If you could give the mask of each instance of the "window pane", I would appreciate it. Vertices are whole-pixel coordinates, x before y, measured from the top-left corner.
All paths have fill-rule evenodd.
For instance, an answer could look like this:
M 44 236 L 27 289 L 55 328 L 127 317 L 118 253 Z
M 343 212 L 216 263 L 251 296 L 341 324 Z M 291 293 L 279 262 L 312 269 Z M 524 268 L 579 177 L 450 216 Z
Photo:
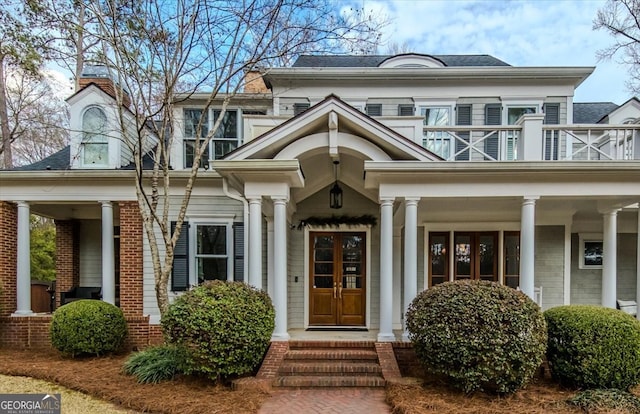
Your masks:
M 471 235 L 455 235 L 455 260 L 456 278 L 471 278 Z
M 187 140 L 184 141 L 185 159 L 185 168 L 189 168 L 193 166 L 194 157 L 195 151 L 195 141 Z M 200 166 L 202 167 L 208 163 L 209 159 L 209 147 L 207 146 L 201 158 Z
M 108 144 L 104 143 L 85 143 L 83 146 L 83 164 L 91 164 L 104 165 L 108 163 Z
M 333 286 L 333 276 L 315 276 L 314 279 L 314 288 L 332 288 Z
M 504 240 L 505 248 L 505 276 L 519 276 L 519 261 L 520 257 L 519 234 L 505 234 Z M 518 283 L 516 278 L 516 287 Z
M 589 266 L 601 266 L 603 263 L 603 241 L 584 241 L 584 265 Z
M 330 249 L 324 248 L 317 248 L 319 249 L 315 249 L 315 261 L 325 261 L 332 262 L 333 260 L 333 250 L 331 247 Z
M 219 126 L 217 130 L 215 131 L 214 138 L 224 138 L 231 139 L 229 138 L 237 139 L 237 111 L 235 110 L 226 111 L 222 121 Z M 221 111 L 215 109 L 214 114 L 214 122 L 218 119 Z
M 424 115 L 424 124 L 430 126 L 434 126 L 449 125 L 449 107 L 430 107 L 428 108 L 422 108 L 422 115 Z
M 200 255 L 204 254 L 215 255 L 226 255 L 226 226 L 216 225 L 201 225 L 197 227 L 197 254 Z
M 91 142 L 96 143 L 107 142 L 107 138 L 106 134 L 107 130 L 107 119 L 103 110 L 97 107 L 91 107 L 83 114 L 83 142 Z
M 198 283 L 202 283 L 207 280 L 227 280 L 227 258 L 217 258 L 201 257 L 196 259 L 197 263 Z
M 430 252 L 431 254 L 431 267 L 432 281 L 434 276 L 443 276 L 447 274 L 446 270 L 447 268 L 446 254 L 447 250 L 446 239 L 447 239 L 445 235 L 433 235 L 431 238 Z
M 479 262 L 480 279 L 487 280 L 493 280 L 497 279 L 496 253 L 495 246 L 495 240 L 493 235 L 480 235 L 478 246 L 480 264 Z
M 525 114 L 534 114 L 536 111 L 536 107 L 508 107 L 508 125 L 514 125 L 521 116 Z
M 334 243 L 333 242 L 333 236 L 327 235 L 323 236 L 315 236 L 314 245 L 315 248 L 332 248 Z
M 217 140 L 213 141 L 214 155 L 214 159 L 221 159 L 225 155 L 230 152 L 237 148 L 237 141 Z
M 333 273 L 333 263 L 315 263 L 314 268 L 314 274 L 319 275 L 332 275 Z
M 200 120 L 202 117 L 202 124 L 201 128 L 200 137 L 206 137 L 208 133 L 209 128 L 208 121 L 208 112 L 201 109 L 184 109 L 184 133 L 185 137 L 195 137 L 196 135 L 197 127 Z

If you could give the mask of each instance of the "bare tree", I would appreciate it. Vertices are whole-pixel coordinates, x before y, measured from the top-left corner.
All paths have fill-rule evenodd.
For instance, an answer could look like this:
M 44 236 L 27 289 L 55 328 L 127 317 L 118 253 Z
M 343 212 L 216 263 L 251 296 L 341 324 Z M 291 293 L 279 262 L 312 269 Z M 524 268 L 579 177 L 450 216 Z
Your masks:
M 269 67 L 279 62 L 288 62 L 299 53 L 311 51 L 319 53 L 339 50 L 352 51 L 356 47 L 364 50 L 377 44 L 379 37 L 377 19 L 363 16 L 357 19 L 337 14 L 331 2 L 312 0 L 233 0 L 229 1 L 177 0 L 131 2 L 116 0 L 96 1 L 87 8 L 97 18 L 98 37 L 103 47 L 102 58 L 121 87 L 116 90 L 117 108 L 121 133 L 134 156 L 136 175 L 135 185 L 146 237 L 149 243 L 154 271 L 156 296 L 161 314 L 168 309 L 168 284 L 176 245 L 199 171 L 201 160 L 221 123 L 230 100 L 242 87 L 244 73 Z M 206 112 L 216 100 L 220 104 L 220 112 L 213 127 L 205 134 L 201 134 L 204 126 L 201 118 L 196 128 L 194 150 L 194 161 L 185 184 L 179 205 L 173 206 L 178 212 L 174 231 L 169 220 L 172 200 L 168 195 L 173 177 L 171 151 L 175 129 L 179 120 L 175 118 L 175 106 L 197 92 L 207 92 L 201 109 Z M 143 170 L 144 154 L 153 159 L 153 170 Z
M 52 80 L 45 75 L 38 78 L 34 78 L 19 71 L 15 70 L 7 75 L 7 106 L 9 118 L 9 128 L 13 146 L 13 164 L 18 165 L 28 164 L 41 160 L 63 148 L 67 144 L 69 133 L 68 129 L 69 117 L 67 106 L 60 96 L 56 94 L 51 84 Z
M 37 21 L 37 15 L 43 10 L 38 2 L 30 1 L 0 0 L 0 5 L 2 9 L 0 13 L 0 132 L 1 140 L 0 151 L 3 155 L 2 159 L 4 168 L 11 168 L 13 164 L 11 146 L 15 139 L 11 132 L 9 117 L 9 111 L 7 99 L 7 73 L 13 70 L 20 70 L 26 75 L 38 78 L 39 74 L 39 69 L 42 63 L 45 52 L 45 37 L 38 26 L 33 23 Z
M 395 55 L 408 53 L 412 52 L 412 51 L 411 47 L 407 41 L 405 41 L 401 43 L 395 42 L 391 42 L 387 44 L 387 53 L 391 55 Z
M 623 64 L 628 65 L 630 77 L 627 85 L 632 92 L 636 93 L 640 92 L 640 0 L 608 0 L 606 4 L 598 11 L 593 26 L 595 30 L 604 30 L 613 36 L 614 41 L 612 45 L 597 52 L 600 59 L 611 59 L 617 56 Z

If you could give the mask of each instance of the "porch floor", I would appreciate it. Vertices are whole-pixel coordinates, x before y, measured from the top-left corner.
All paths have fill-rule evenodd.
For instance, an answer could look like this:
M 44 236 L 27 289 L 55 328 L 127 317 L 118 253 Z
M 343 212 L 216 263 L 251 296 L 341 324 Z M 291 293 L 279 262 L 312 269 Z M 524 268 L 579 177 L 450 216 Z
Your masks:
M 376 330 L 362 331 L 356 331 L 336 329 L 334 330 L 317 330 L 291 329 L 288 332 L 292 341 L 371 341 L 376 342 L 378 331 Z M 398 342 L 402 342 L 402 331 L 395 329 L 394 334 Z

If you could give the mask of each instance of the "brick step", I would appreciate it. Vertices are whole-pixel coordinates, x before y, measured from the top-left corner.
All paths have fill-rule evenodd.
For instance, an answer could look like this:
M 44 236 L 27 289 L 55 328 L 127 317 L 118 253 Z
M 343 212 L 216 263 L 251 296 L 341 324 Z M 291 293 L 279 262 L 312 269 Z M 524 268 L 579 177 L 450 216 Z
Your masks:
M 321 348 L 325 349 L 330 348 L 360 348 L 373 349 L 376 343 L 372 341 L 327 341 L 317 340 L 313 341 L 303 340 L 290 340 L 289 343 L 289 349 L 304 349 Z
M 380 365 L 376 362 L 367 362 L 367 360 L 358 362 L 340 361 L 308 361 L 301 362 L 292 360 L 283 362 L 278 371 L 278 375 L 284 376 L 303 375 L 336 375 L 340 376 L 369 375 L 375 375 L 380 376 L 382 372 Z
M 353 361 L 364 360 L 377 361 L 378 357 L 377 352 L 373 349 L 343 349 L 331 349 L 313 348 L 311 349 L 299 349 L 289 350 L 285 356 L 285 361 L 288 360 L 348 360 Z
M 315 387 L 385 387 L 385 381 L 382 377 L 374 376 L 282 376 L 275 379 L 274 386 L 279 387 L 294 387 L 298 388 Z

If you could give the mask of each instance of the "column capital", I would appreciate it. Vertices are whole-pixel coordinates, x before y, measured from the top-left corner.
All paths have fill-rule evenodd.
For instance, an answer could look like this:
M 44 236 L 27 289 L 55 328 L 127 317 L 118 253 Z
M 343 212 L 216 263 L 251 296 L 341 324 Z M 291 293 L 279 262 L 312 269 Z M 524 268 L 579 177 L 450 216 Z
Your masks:
M 112 207 L 113 204 L 112 201 L 106 200 L 99 200 L 98 203 L 101 204 L 102 207 Z
M 622 209 L 618 208 L 610 208 L 608 209 L 599 209 L 598 212 L 604 216 L 610 215 L 608 216 L 614 216 Z
M 29 207 L 29 203 L 27 201 L 21 200 L 20 201 L 16 201 L 13 203 L 15 203 L 17 207 L 23 207 L 21 208 L 27 207 L 27 208 Z
M 420 202 L 421 198 L 419 197 L 404 197 L 405 205 L 416 205 Z
M 284 196 L 273 196 L 269 197 L 271 198 L 274 204 L 284 204 L 288 203 L 289 200 L 288 197 Z
M 540 197 L 541 196 L 532 196 L 526 195 L 524 196 L 523 197 L 523 201 L 522 199 L 523 204 L 535 204 L 538 199 L 539 201 Z
M 261 204 L 262 202 L 262 197 L 251 197 L 247 198 L 249 204 Z
M 379 200 L 379 204 L 382 205 L 386 205 L 393 204 L 395 200 L 395 197 L 380 197 Z

